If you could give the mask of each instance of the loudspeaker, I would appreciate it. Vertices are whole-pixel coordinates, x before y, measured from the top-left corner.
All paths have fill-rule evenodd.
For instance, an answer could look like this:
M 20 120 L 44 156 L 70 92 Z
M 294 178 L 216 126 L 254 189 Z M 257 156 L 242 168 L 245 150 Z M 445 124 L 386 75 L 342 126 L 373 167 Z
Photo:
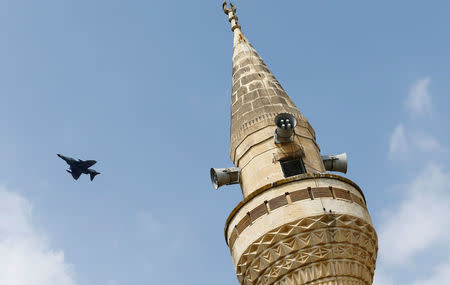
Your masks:
M 275 117 L 274 121 L 277 127 L 275 131 L 274 138 L 276 144 L 281 143 L 288 143 L 293 141 L 294 129 L 297 125 L 297 121 L 295 117 L 290 114 L 286 113 L 280 113 Z
M 347 172 L 347 156 L 346 152 L 338 155 L 326 155 L 322 156 L 322 159 L 326 170 L 329 171 L 335 171 L 345 173 Z
M 234 184 L 238 184 L 240 181 L 240 169 L 236 167 L 232 167 L 234 168 L 211 168 L 210 171 L 211 181 L 215 189 L 218 189 L 220 186 Z

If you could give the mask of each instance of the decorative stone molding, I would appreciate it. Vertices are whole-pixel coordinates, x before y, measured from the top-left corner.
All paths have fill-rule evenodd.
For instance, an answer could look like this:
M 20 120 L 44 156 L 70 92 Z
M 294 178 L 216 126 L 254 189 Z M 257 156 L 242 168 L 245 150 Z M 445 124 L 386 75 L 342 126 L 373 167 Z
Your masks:
M 357 274 L 361 274 L 360 270 L 365 270 L 357 265 L 357 264 L 343 261 L 345 262 L 327 263 L 320 263 L 305 267 L 306 268 L 300 268 L 290 273 L 286 276 L 276 282 L 271 283 L 275 285 L 320 285 L 368 285 L 372 284 L 372 278 L 368 281 L 353 277 L 350 275 Z M 335 268 L 339 268 L 334 274 Z M 270 284 L 268 283 L 260 283 L 263 284 Z
M 327 214 L 319 216 L 304 218 L 282 226 L 267 233 L 251 244 L 241 256 L 236 269 L 237 276 L 241 284 L 307 284 L 321 278 L 344 276 L 352 277 L 349 284 L 372 284 L 375 267 L 378 246 L 376 233 L 372 226 L 360 219 L 347 215 L 340 215 Z M 313 284 L 339 284 L 335 283 L 310 283 Z
M 253 192 L 237 205 L 232 211 L 228 217 L 226 221 L 224 230 L 225 240 L 228 245 L 230 245 L 227 236 L 228 227 L 231 221 L 235 216 L 246 204 L 259 195 L 272 188 L 278 186 L 303 180 L 314 180 L 318 178 L 324 178 L 335 179 L 341 181 L 350 185 L 360 193 L 363 199 L 361 199 L 355 195 L 353 195 L 346 190 L 337 190 L 339 188 L 332 188 L 336 189 L 335 194 L 335 198 L 338 198 L 358 203 L 360 205 L 366 208 L 365 204 L 366 204 L 364 195 L 362 191 L 358 185 L 352 181 L 344 177 L 335 174 L 325 173 L 320 174 L 316 173 L 314 174 L 303 174 L 287 178 L 265 185 L 258 189 Z
M 250 211 L 238 222 L 229 239 L 228 244 L 231 250 L 239 235 L 257 219 L 263 215 L 282 207 L 299 201 L 318 198 L 323 198 L 340 199 L 350 203 L 355 202 L 367 211 L 367 207 L 362 199 L 346 190 L 332 187 L 318 187 L 314 188 L 303 189 L 291 192 L 287 192 L 284 194 L 271 199 L 265 203 L 261 204 Z M 287 196 L 289 196 L 290 202 L 287 197 Z

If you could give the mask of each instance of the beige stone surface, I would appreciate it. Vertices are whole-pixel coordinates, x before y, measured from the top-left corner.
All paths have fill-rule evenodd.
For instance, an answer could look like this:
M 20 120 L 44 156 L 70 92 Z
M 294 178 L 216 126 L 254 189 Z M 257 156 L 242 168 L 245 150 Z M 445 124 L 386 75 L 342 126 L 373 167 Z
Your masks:
M 352 216 L 340 214 L 323 214 L 299 219 L 293 222 L 287 223 L 268 232 L 251 244 L 242 254 L 236 264 L 236 270 L 239 281 L 243 284 L 308 284 L 312 282 L 316 284 L 328 284 L 321 281 L 334 276 L 336 283 L 330 284 L 341 284 L 336 281 L 337 277 L 350 277 L 361 284 L 372 284 L 377 252 L 377 237 L 372 226 L 359 219 Z
M 277 209 L 271 212 L 267 215 L 261 217 L 248 227 L 238 237 L 232 249 L 233 260 L 237 261 L 242 252 L 255 240 L 272 229 L 293 221 L 310 216 L 315 216 L 331 212 L 334 214 L 344 214 L 353 216 L 362 220 L 372 227 L 372 222 L 370 216 L 366 207 L 362 207 L 360 204 L 350 201 L 330 197 L 326 198 L 318 198 L 301 200 Z M 319 178 L 315 179 L 310 179 L 300 180 L 284 184 L 277 187 L 273 187 L 252 198 L 236 212 L 228 224 L 226 235 L 229 241 L 232 231 L 239 222 L 249 212 L 261 204 L 281 195 L 310 187 L 315 188 L 327 187 L 331 186 L 338 189 L 344 189 L 364 201 L 364 198 L 359 190 L 351 184 L 345 182 L 337 179 L 329 178 Z

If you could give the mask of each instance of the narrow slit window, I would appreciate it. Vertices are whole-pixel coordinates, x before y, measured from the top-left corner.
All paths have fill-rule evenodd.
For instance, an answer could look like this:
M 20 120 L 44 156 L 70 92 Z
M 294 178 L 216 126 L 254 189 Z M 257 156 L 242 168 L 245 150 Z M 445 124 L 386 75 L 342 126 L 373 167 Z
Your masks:
M 293 160 L 283 161 L 280 162 L 284 177 L 289 177 L 301 174 L 306 173 L 306 170 L 303 162 L 301 158 Z

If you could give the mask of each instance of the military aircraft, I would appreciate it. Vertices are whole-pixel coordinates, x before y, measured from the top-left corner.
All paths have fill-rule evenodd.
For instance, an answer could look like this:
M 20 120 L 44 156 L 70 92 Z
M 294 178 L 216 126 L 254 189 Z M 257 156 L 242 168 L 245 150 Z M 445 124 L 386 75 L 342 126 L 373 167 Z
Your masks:
M 84 161 L 79 159 L 77 160 L 73 158 L 64 156 L 60 154 L 56 155 L 66 161 L 66 163 L 70 166 L 70 170 L 65 170 L 70 173 L 75 180 L 79 178 L 81 174 L 89 174 L 90 176 L 90 180 L 92 181 L 96 175 L 101 174 L 95 170 L 89 168 L 95 164 L 97 162 L 94 160 L 88 160 Z

